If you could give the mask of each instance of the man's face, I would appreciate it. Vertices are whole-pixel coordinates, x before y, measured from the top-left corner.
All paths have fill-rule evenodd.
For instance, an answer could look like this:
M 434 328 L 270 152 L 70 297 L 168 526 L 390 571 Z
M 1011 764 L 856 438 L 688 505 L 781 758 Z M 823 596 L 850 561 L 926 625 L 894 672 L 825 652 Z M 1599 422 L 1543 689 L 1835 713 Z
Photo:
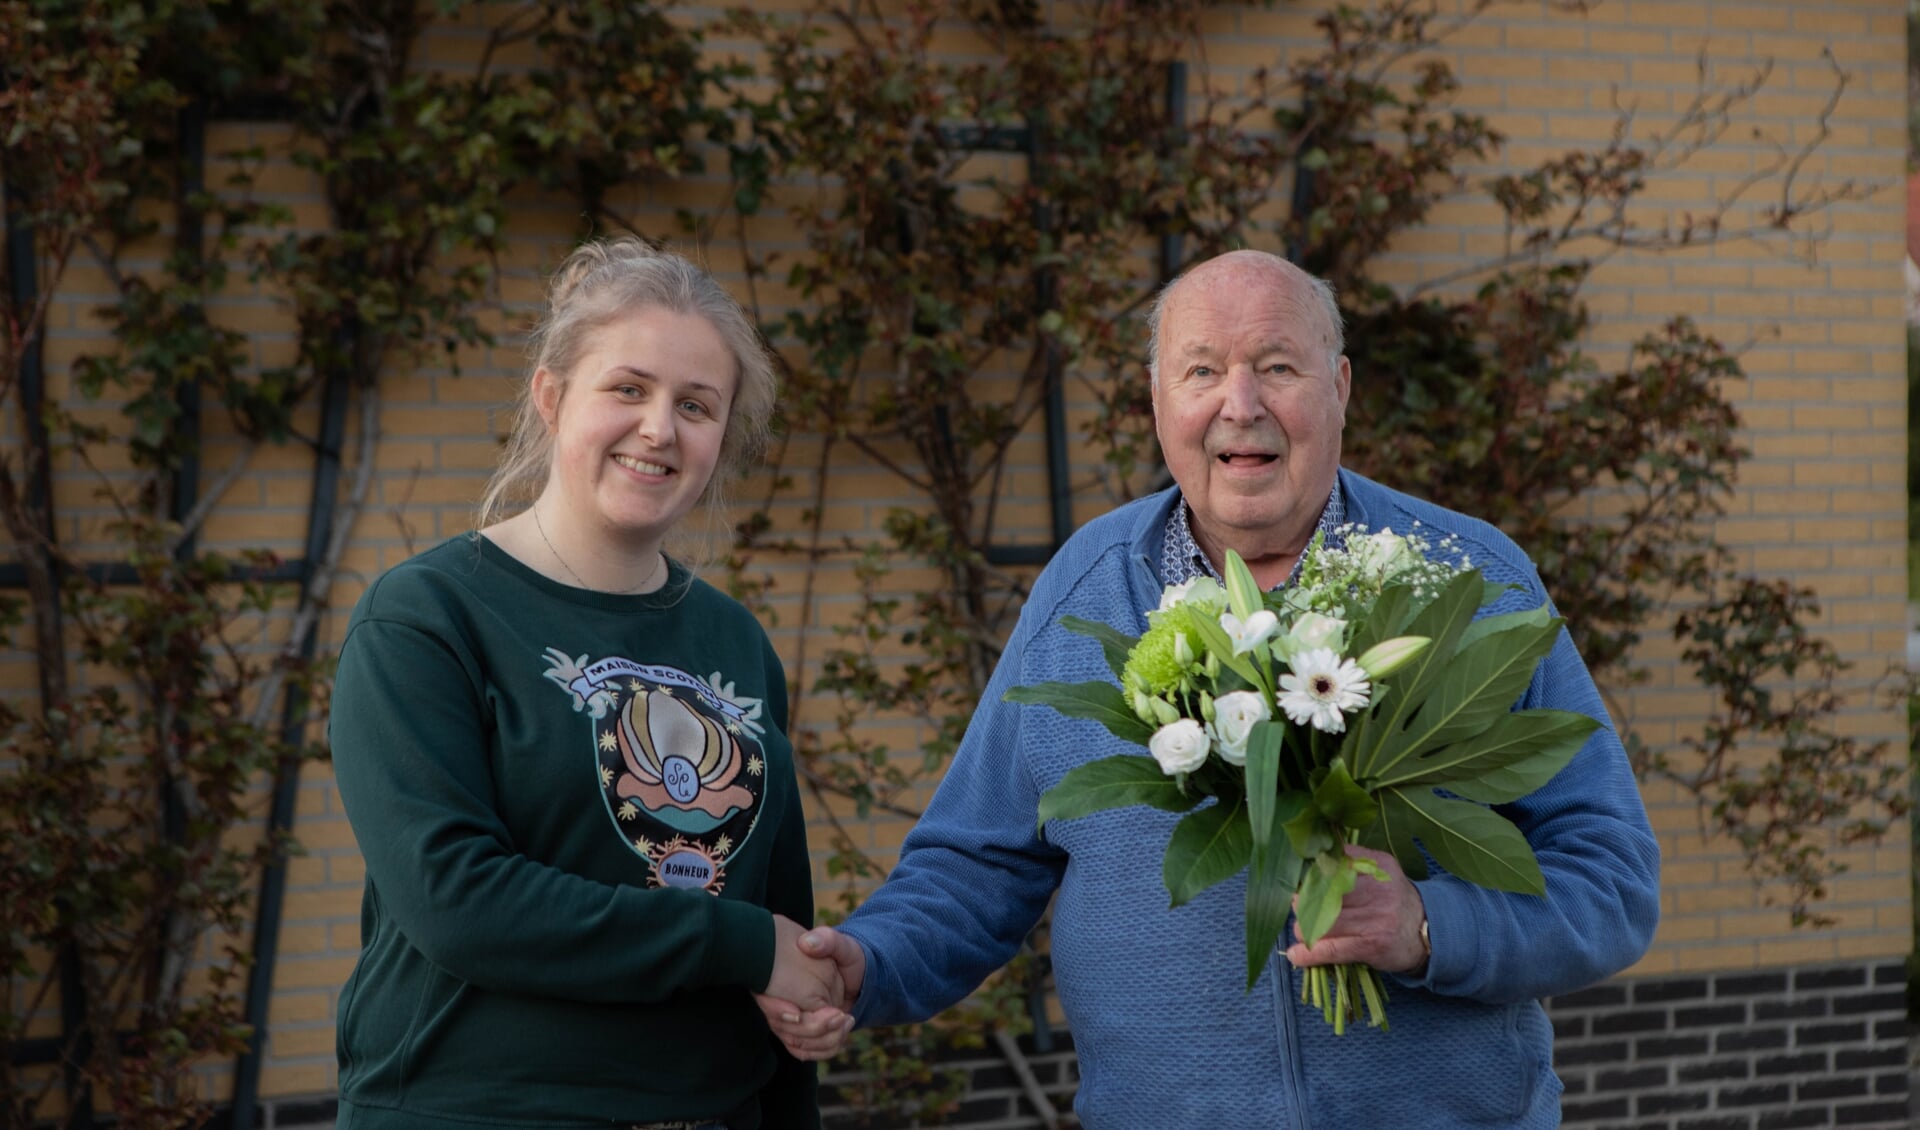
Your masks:
M 1309 540 L 1336 478 L 1351 373 L 1346 357 L 1331 358 L 1331 328 L 1306 282 L 1273 262 L 1238 260 L 1197 267 L 1170 295 L 1162 316 L 1159 373 L 1153 396 L 1157 432 L 1167 465 L 1193 511 L 1195 537 L 1217 563 L 1230 547 L 1249 560 L 1297 554 Z

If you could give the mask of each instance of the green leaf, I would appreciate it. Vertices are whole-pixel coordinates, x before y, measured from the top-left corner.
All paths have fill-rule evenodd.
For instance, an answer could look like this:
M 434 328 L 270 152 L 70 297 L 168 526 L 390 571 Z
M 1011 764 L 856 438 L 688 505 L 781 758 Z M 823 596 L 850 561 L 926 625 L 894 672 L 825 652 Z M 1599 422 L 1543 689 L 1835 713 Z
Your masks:
M 1103 758 L 1076 767 L 1042 795 L 1039 802 L 1038 825 L 1043 826 L 1047 821 L 1073 819 L 1096 812 L 1135 805 L 1145 805 L 1167 811 L 1183 812 L 1193 808 L 1200 798 L 1188 796 L 1175 779 L 1166 775 L 1152 757 L 1122 755 Z
M 1346 895 L 1354 889 L 1357 874 L 1345 855 L 1322 855 L 1316 856 L 1304 870 L 1299 888 L 1296 912 L 1302 940 L 1310 946 L 1325 936 L 1339 915 Z
M 1558 639 L 1561 621 L 1552 617 L 1545 625 L 1521 625 L 1488 635 L 1457 652 L 1445 673 L 1436 681 L 1417 717 L 1388 747 L 1374 767 L 1375 774 L 1386 775 L 1399 758 L 1418 755 L 1446 744 L 1481 733 L 1510 710 L 1529 684 L 1540 659 L 1550 651 Z
M 1486 636 L 1518 627 L 1543 627 L 1553 619 L 1549 604 L 1543 603 L 1537 607 L 1517 612 L 1479 618 L 1473 621 L 1463 633 L 1459 642 L 1459 648 L 1464 649 Z M 1491 602 L 1490 598 L 1482 602 L 1482 607 Z
M 1117 737 L 1136 745 L 1147 746 L 1155 729 L 1134 714 L 1120 688 L 1110 683 L 1102 682 L 1067 683 L 1046 682 L 1035 685 L 1011 688 L 1003 697 L 1008 702 L 1049 706 L 1069 717 L 1088 719 L 1098 722 Z
M 1263 852 L 1271 841 L 1278 795 L 1279 755 L 1284 731 L 1280 722 L 1270 721 L 1255 725 L 1247 742 L 1246 775 L 1247 801 L 1251 823 L 1250 830 L 1256 854 Z
M 1275 846 L 1279 849 L 1263 860 L 1257 857 L 1250 871 L 1246 897 L 1245 927 L 1247 950 L 1247 990 L 1251 989 L 1268 963 L 1290 914 L 1292 897 L 1298 883 L 1300 860 L 1282 843 Z
M 1302 858 L 1312 858 L 1332 849 L 1336 841 L 1317 808 L 1306 794 L 1295 792 L 1286 795 L 1295 802 L 1281 825 L 1291 849 Z
M 1389 790 L 1383 797 L 1387 810 L 1401 809 L 1409 833 L 1418 838 L 1437 863 L 1455 876 L 1494 890 L 1540 895 L 1545 893 L 1544 880 L 1535 855 L 1517 826 L 1480 804 L 1440 797 L 1427 788 Z
M 1493 804 L 1514 801 L 1547 783 L 1574 755 L 1600 723 L 1586 715 L 1560 710 L 1528 710 L 1504 714 L 1482 733 L 1447 745 L 1429 753 L 1401 761 L 1375 782 L 1377 787 L 1444 784 L 1458 795 Z
M 1127 657 L 1138 642 L 1138 637 L 1130 636 L 1109 625 L 1072 616 L 1063 616 L 1060 622 L 1061 627 L 1069 631 L 1094 638 L 1101 643 L 1104 657 L 1117 679 L 1122 678 Z
M 1252 849 L 1252 841 L 1246 809 L 1237 796 L 1222 798 L 1218 803 L 1195 810 L 1180 821 L 1169 840 L 1163 866 L 1163 876 L 1174 907 L 1185 904 L 1202 891 L 1234 875 L 1248 865 Z
M 1264 599 L 1261 589 L 1242 558 L 1230 548 L 1226 555 L 1225 570 L 1226 587 L 1231 611 L 1240 620 L 1245 621 L 1264 608 Z
M 1412 614 L 1412 592 L 1410 586 L 1403 584 L 1390 584 L 1380 594 L 1366 616 L 1351 630 L 1347 650 L 1348 654 L 1359 655 L 1380 642 L 1404 634 L 1401 630 Z
M 1362 845 L 1391 853 L 1409 878 L 1424 879 L 1430 874 L 1425 858 L 1413 836 L 1411 817 L 1406 805 L 1401 802 L 1400 790 L 1390 789 L 1379 793 L 1379 821 L 1363 831 L 1361 837 Z
M 1342 830 L 1357 830 L 1373 822 L 1377 817 L 1377 803 L 1367 790 L 1354 782 L 1343 760 L 1335 758 L 1329 766 L 1325 777 L 1313 792 L 1313 806 L 1327 823 Z
M 1383 747 L 1397 736 L 1437 680 L 1448 671 L 1461 636 L 1474 619 L 1484 587 L 1476 570 L 1457 574 L 1398 634 L 1426 636 L 1433 644 L 1402 667 L 1386 685 L 1395 693 L 1373 717 L 1364 734 L 1350 734 L 1344 747 L 1356 779 L 1368 783 L 1385 767 L 1378 765 Z
M 1264 681 L 1247 654 L 1235 655 L 1230 638 L 1216 620 L 1188 609 L 1188 621 L 1199 635 L 1207 652 L 1218 658 L 1223 665 L 1246 681 L 1248 685 L 1271 694 L 1274 688 L 1270 676 Z

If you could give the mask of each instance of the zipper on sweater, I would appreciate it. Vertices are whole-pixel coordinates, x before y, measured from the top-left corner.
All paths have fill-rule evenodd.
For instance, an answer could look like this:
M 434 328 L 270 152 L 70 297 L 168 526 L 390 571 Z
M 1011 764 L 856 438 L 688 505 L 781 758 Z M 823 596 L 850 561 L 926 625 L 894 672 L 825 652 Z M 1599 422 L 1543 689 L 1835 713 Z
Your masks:
M 1305 1082 L 1299 1052 L 1299 1011 L 1294 1005 L 1299 990 L 1294 980 L 1298 973 L 1277 947 L 1268 958 L 1276 995 L 1275 1008 L 1280 1053 L 1292 1094 L 1287 1123 L 1291 1130 L 1310 1130 L 1305 1091 Z M 1283 932 L 1282 938 L 1290 936 L 1291 922 L 1288 930 Z

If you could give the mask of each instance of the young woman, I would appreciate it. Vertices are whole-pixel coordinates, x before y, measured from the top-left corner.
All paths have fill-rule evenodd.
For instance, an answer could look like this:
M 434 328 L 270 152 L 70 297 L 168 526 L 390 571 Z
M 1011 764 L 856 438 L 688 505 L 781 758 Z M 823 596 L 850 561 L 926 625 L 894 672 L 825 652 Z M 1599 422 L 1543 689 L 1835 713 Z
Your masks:
M 624 1127 L 745 1130 L 819 1126 L 813 1071 L 781 1050 L 752 1000 L 755 992 L 828 1002 L 842 993 L 832 964 L 803 957 L 794 942 L 812 916 L 809 861 L 789 742 L 783 668 L 751 614 L 664 553 L 667 536 L 745 465 L 764 440 L 776 390 L 773 366 L 740 308 L 703 269 L 629 239 L 581 246 L 552 279 L 546 314 L 530 340 L 531 374 L 509 444 L 482 504 L 478 533 L 450 540 L 386 572 L 357 604 L 339 662 L 329 727 L 337 780 L 366 863 L 362 955 L 339 1000 L 340 1130 Z

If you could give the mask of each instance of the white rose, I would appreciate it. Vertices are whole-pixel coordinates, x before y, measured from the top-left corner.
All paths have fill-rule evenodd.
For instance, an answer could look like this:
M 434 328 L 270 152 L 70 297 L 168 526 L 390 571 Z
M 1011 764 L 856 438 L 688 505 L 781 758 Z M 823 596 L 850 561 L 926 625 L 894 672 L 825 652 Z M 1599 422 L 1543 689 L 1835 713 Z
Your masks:
M 1214 704 L 1215 714 L 1213 733 L 1221 759 L 1238 767 L 1245 764 L 1248 744 L 1254 726 L 1269 719 L 1272 713 L 1264 696 L 1251 690 L 1222 695 Z
M 1199 721 L 1183 718 L 1161 727 L 1150 739 L 1149 750 L 1164 772 L 1169 776 L 1193 771 L 1203 764 L 1209 751 L 1209 738 Z
M 1309 650 L 1324 648 L 1338 652 L 1343 649 L 1348 625 L 1344 620 L 1308 611 L 1293 622 L 1285 636 L 1275 642 L 1273 650 L 1276 657 L 1289 664 L 1295 656 Z
M 1168 586 L 1164 589 L 1158 610 L 1164 612 L 1183 602 L 1189 602 L 1205 605 L 1225 605 L 1225 593 L 1219 584 L 1203 574 L 1177 585 Z
M 1383 579 L 1392 578 L 1417 563 L 1418 559 L 1405 537 L 1396 534 L 1388 527 L 1365 537 L 1362 553 L 1363 558 L 1374 573 Z

